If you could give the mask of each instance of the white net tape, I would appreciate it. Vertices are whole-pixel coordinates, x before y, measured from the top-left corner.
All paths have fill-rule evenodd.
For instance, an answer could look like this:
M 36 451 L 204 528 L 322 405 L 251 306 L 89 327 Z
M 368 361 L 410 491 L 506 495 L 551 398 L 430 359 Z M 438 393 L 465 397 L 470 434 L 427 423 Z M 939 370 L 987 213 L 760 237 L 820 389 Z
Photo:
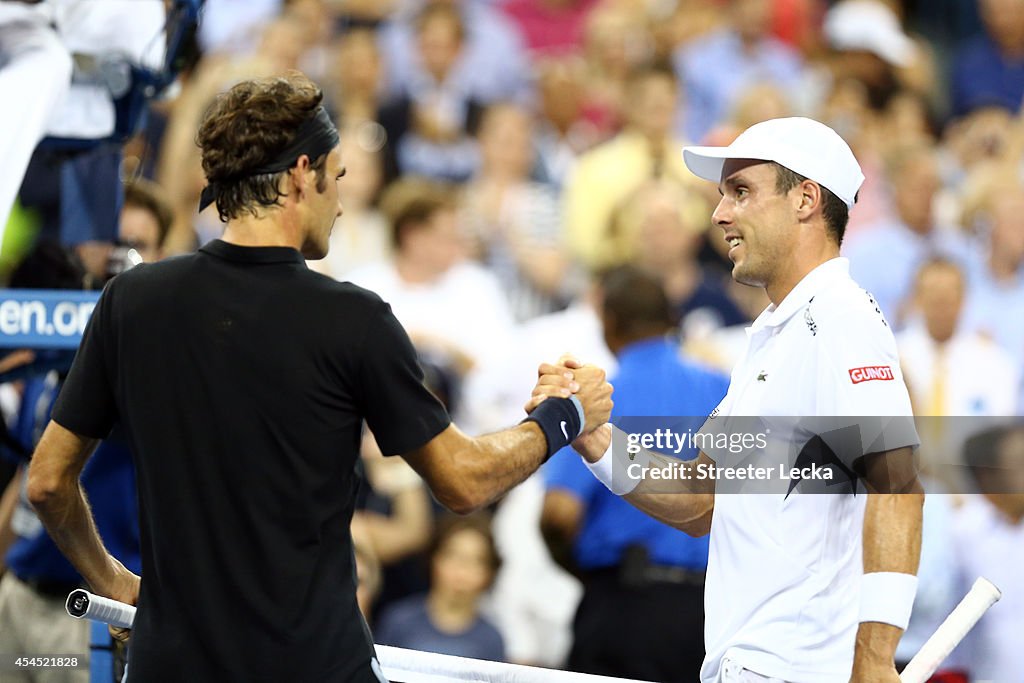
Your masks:
M 449 683 L 453 682 L 476 683 L 641 683 L 634 680 L 599 676 L 520 665 L 501 663 L 418 651 L 379 645 L 375 645 L 376 650 L 385 676 L 394 683 Z

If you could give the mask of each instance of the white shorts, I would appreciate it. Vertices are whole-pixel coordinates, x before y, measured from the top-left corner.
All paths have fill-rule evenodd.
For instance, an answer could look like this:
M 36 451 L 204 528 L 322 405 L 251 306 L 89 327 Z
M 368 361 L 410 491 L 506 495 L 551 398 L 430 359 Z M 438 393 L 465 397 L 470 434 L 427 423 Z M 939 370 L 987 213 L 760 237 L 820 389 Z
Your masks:
M 746 669 L 737 663 L 729 659 L 724 659 L 721 664 L 720 677 L 720 683 L 786 683 L 779 678 L 770 678 Z

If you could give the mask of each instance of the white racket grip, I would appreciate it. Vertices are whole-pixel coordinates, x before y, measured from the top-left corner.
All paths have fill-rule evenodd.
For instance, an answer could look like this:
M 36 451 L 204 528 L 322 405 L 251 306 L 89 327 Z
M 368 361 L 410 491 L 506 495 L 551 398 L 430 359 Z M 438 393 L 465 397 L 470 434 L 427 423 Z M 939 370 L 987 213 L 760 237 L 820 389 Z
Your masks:
M 979 577 L 968 593 L 928 640 L 905 668 L 900 677 L 902 683 L 925 683 L 989 608 L 1001 598 L 1001 591 L 987 579 Z
M 66 610 L 70 616 L 81 619 L 85 618 L 95 621 L 103 622 L 116 627 L 127 628 L 132 628 L 136 612 L 135 606 L 92 594 L 84 589 L 77 589 L 70 593 L 66 602 Z

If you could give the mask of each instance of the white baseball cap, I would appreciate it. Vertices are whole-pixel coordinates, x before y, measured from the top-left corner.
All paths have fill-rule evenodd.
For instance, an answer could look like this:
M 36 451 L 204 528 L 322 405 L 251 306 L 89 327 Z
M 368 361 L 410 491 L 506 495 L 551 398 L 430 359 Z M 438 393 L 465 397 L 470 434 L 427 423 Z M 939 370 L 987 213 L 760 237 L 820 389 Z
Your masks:
M 750 159 L 772 161 L 825 187 L 851 207 L 864 180 L 864 175 L 850 147 L 833 129 L 815 120 L 801 117 L 790 117 L 769 120 L 753 125 L 741 134 L 728 147 L 688 146 L 683 149 L 684 161 L 689 170 L 699 177 L 716 183 L 720 182 L 724 164 L 726 159 Z
M 830 45 L 837 50 L 863 50 L 873 53 L 892 66 L 907 67 L 914 60 L 916 49 L 914 42 L 904 32 L 896 15 L 887 5 L 876 0 L 843 0 L 829 10 L 824 21 L 824 33 Z

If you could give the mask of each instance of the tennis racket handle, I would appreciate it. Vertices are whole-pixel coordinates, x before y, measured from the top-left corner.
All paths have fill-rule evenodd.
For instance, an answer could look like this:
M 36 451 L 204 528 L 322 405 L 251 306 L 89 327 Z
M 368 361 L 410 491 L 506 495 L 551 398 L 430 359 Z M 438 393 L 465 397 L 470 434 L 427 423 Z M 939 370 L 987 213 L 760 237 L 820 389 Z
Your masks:
M 979 577 L 969 592 L 922 647 L 900 675 L 901 683 L 925 683 L 989 608 L 1001 598 L 1001 591 L 993 584 L 983 577 Z
M 131 605 L 107 598 L 95 595 L 83 589 L 76 589 L 69 594 L 66 603 L 66 610 L 70 616 L 77 618 L 83 618 L 106 623 L 115 627 L 132 628 L 136 612 L 136 607 Z

